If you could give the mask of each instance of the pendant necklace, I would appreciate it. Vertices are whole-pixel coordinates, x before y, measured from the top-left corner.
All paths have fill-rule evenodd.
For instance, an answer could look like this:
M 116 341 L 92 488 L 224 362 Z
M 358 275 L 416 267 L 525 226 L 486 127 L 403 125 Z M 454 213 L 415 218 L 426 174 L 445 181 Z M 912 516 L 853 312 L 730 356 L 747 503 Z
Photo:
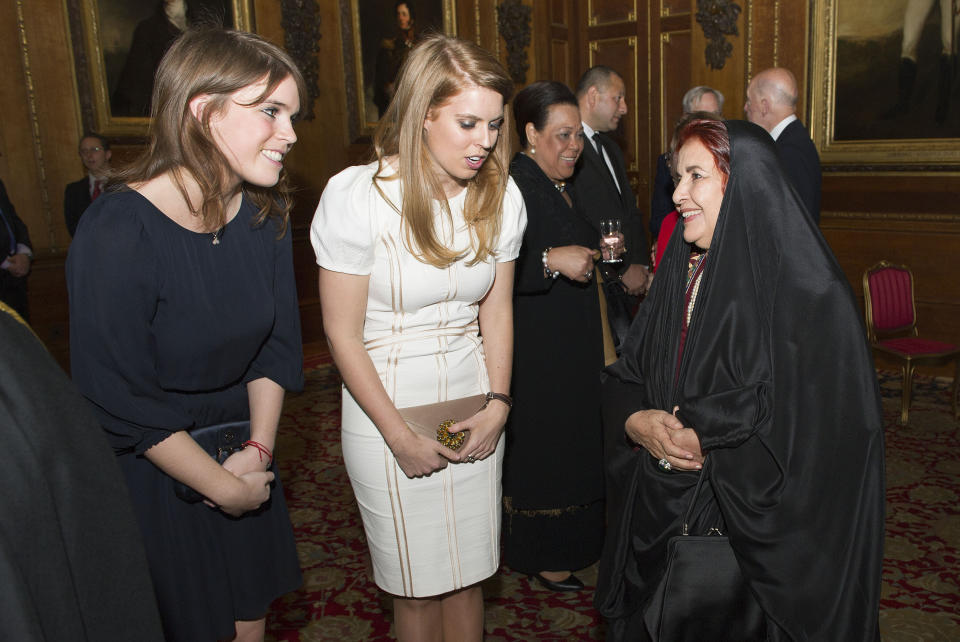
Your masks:
M 212 245 L 220 245 L 220 235 L 224 227 L 221 227 L 212 233 Z

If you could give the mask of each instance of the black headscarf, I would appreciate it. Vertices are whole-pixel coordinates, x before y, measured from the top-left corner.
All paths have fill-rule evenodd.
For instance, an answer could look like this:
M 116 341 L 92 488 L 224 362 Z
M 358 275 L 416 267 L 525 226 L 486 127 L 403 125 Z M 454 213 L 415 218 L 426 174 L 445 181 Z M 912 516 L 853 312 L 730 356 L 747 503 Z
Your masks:
M 639 311 L 620 360 L 608 368 L 604 382 L 607 475 L 610 530 L 601 565 L 596 606 L 612 623 L 612 632 L 643 609 L 662 574 L 666 541 L 676 533 L 698 473 L 662 472 L 646 449 L 635 450 L 624 438 L 624 419 L 637 410 L 679 408 L 677 416 L 697 433 L 708 460 L 706 472 L 738 561 L 771 623 L 771 640 L 878 640 L 878 607 L 884 533 L 883 435 L 877 378 L 856 303 L 844 274 L 781 169 L 770 135 L 754 124 L 730 120 L 731 169 L 681 361 L 677 360 L 690 246 L 684 242 L 682 224 L 674 231 L 651 291 Z

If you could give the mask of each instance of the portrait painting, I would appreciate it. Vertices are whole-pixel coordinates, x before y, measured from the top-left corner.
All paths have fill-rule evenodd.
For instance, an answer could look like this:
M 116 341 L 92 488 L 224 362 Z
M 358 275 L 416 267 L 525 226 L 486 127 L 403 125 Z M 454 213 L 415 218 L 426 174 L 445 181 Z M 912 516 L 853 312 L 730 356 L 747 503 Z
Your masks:
M 111 136 L 142 135 L 148 126 L 154 77 L 161 58 L 172 43 L 186 28 L 200 24 L 208 24 L 245 29 L 250 27 L 250 0 L 145 0 L 138 2 L 123 0 L 74 0 L 68 5 L 71 9 L 72 33 L 80 35 L 75 46 L 78 68 L 78 80 L 87 80 L 78 89 L 82 106 L 95 122 L 84 125 Z
M 427 33 L 436 32 L 454 34 L 453 0 L 413 0 L 409 1 L 385 0 L 350 0 L 353 13 L 355 76 L 358 105 L 364 132 L 369 133 L 386 109 L 392 98 L 396 77 L 410 49 Z
M 960 74 L 957 63 L 957 37 L 960 32 L 960 4 L 953 0 L 814 0 L 811 90 L 811 125 L 825 161 L 857 162 L 870 167 L 889 165 L 949 169 L 960 163 Z

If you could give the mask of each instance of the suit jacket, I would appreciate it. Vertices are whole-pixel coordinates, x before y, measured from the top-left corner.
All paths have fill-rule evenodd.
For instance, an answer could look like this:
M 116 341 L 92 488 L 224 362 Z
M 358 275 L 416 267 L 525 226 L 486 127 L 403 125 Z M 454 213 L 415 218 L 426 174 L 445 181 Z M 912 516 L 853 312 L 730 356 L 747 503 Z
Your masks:
M 657 238 L 663 221 L 675 208 L 672 198 L 675 187 L 667 161 L 668 153 L 663 153 L 658 158 L 653 190 L 651 197 L 650 226 L 651 238 Z
M 79 220 L 83 213 L 91 202 L 89 190 L 90 189 L 89 178 L 85 177 L 75 182 L 70 183 L 66 186 L 64 198 L 64 212 L 65 222 L 69 233 L 72 238 L 75 234 Z
M 14 244 L 22 244 L 32 248 L 27 227 L 18 216 L 15 209 L 8 196 L 4 184 L 0 180 L 0 209 L 6 222 L 6 226 L 0 221 L 0 261 L 8 255 L 11 243 L 11 238 L 10 233 L 12 231 Z
M 619 217 L 625 239 L 626 252 L 624 258 L 626 265 L 638 264 L 649 265 L 649 247 L 641 214 L 627 177 L 624 157 L 619 147 L 609 136 L 599 133 L 614 168 L 620 188 L 619 193 L 611 179 L 608 167 L 590 140 L 584 142 L 584 148 L 577 170 L 572 179 L 573 188 L 571 195 L 577 207 L 595 228 L 599 246 L 599 220 Z
M 821 169 L 819 155 L 807 129 L 798 119 L 787 126 L 776 140 L 776 151 L 788 179 L 792 184 L 815 222 L 819 224 L 821 195 Z
M 2 181 L 0 181 L 0 210 L 2 210 L 2 220 L 0 220 L 0 263 L 9 255 L 11 246 L 24 245 L 32 249 L 27 227 L 18 216 L 14 207 L 10 201 Z M 28 318 L 26 281 L 26 277 L 19 277 L 15 276 L 5 269 L 0 269 L 0 300 L 11 306 L 24 318 Z

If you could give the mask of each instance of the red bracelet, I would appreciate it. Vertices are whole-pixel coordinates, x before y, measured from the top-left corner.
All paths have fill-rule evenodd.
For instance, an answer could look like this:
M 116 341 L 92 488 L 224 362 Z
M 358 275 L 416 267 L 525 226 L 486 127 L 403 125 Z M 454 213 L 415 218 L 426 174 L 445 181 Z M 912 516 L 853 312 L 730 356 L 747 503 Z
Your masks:
M 270 460 L 268 463 L 271 463 L 273 459 L 272 453 L 267 447 L 260 443 L 252 440 L 249 440 L 242 443 L 243 447 L 250 446 L 255 448 L 259 451 L 260 461 L 262 461 L 264 453 Z

